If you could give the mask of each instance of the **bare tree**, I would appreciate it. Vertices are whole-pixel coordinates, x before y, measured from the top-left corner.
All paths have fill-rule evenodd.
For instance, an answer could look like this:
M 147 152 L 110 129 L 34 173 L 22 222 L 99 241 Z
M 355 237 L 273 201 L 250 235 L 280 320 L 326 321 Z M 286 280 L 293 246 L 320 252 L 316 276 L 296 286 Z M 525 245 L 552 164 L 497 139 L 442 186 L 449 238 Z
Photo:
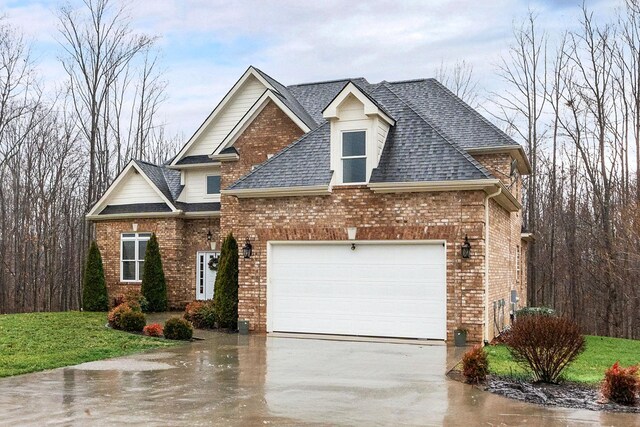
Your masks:
M 541 117 L 545 109 L 547 80 L 547 34 L 538 32 L 535 13 L 530 11 L 525 21 L 514 29 L 514 43 L 510 48 L 508 56 L 504 58 L 498 68 L 498 74 L 508 87 L 503 93 L 493 93 L 499 113 L 493 116 L 506 126 L 508 131 L 514 131 L 523 141 L 534 172 L 525 179 L 526 218 L 527 230 L 533 233 L 537 232 L 538 176 L 538 165 L 539 151 L 544 135 Z M 530 252 L 528 273 L 529 277 L 529 300 L 534 304 L 545 299 L 546 286 L 539 284 L 536 277 L 537 251 L 535 245 Z
M 473 73 L 473 65 L 464 60 L 456 62 L 451 68 L 442 62 L 436 72 L 436 79 L 473 108 L 477 108 L 479 105 L 478 98 L 479 100 L 478 82 Z

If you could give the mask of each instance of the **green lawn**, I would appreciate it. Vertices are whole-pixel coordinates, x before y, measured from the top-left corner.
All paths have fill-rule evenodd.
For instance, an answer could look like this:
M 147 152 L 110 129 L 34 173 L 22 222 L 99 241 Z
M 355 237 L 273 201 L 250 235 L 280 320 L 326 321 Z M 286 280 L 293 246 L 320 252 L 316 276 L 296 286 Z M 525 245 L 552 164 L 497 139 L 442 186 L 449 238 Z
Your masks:
M 173 346 L 178 343 L 132 334 L 106 328 L 106 313 L 60 312 L 62 313 L 37 313 L 0 315 L 0 377 L 8 376 L 65 366 L 112 357 L 125 355 L 153 348 Z
M 598 384 L 604 377 L 604 372 L 618 360 L 623 367 L 640 363 L 640 340 L 632 340 L 595 336 L 585 336 L 586 344 L 586 350 L 570 365 L 563 372 L 563 378 L 568 381 L 590 384 Z M 518 377 L 527 376 L 526 372 L 521 366 L 514 362 L 507 348 L 503 345 L 485 347 L 489 357 L 490 369 L 491 373 L 499 375 L 517 376 Z

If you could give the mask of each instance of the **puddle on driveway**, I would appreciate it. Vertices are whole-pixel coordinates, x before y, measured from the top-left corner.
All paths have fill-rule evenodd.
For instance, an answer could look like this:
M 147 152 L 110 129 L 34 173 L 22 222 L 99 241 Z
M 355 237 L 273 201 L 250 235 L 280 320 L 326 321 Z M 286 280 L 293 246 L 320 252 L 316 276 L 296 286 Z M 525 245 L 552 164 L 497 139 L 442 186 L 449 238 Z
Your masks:
M 98 425 L 127 424 L 152 426 L 243 425 L 429 425 L 463 426 L 502 425 L 587 426 L 596 425 L 637 426 L 639 418 L 633 414 L 618 414 L 559 408 L 547 408 L 510 400 L 447 379 L 444 374 L 455 349 L 437 346 L 310 340 L 210 333 L 202 332 L 206 340 L 148 353 L 14 377 L 0 379 L 0 425 Z
M 117 359 L 89 362 L 74 366 L 68 369 L 92 371 L 110 371 L 108 370 L 120 371 L 139 372 L 172 369 L 176 367 L 165 363 L 143 360 L 138 360 L 128 358 L 130 359 Z

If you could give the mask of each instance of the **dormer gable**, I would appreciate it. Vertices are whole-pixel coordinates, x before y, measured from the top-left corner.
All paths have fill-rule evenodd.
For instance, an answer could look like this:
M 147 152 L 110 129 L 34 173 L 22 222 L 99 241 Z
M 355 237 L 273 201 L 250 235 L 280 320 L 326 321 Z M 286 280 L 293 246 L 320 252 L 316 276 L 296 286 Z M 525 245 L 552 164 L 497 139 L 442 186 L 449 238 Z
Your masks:
M 331 168 L 334 172 L 332 181 L 332 185 L 342 185 L 367 184 L 372 172 L 378 165 L 390 127 L 395 124 L 395 120 L 377 103 L 352 82 L 348 82 L 323 111 L 323 117 L 330 122 Z

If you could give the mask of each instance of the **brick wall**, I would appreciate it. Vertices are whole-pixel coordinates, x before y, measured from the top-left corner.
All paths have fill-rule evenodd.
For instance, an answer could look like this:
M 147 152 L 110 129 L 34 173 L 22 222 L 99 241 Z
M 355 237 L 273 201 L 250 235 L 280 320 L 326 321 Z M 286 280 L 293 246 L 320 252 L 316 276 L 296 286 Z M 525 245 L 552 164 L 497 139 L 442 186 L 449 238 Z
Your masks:
M 110 301 L 129 290 L 140 290 L 140 283 L 126 283 L 120 281 L 120 238 L 122 233 L 133 233 L 133 223 L 138 224 L 137 233 L 152 232 L 157 234 L 167 286 L 168 299 L 170 308 L 175 309 L 181 309 L 189 302 L 195 299 L 196 261 L 196 252 L 200 250 L 211 250 L 206 238 L 208 230 L 211 230 L 215 242 L 219 240 L 219 218 L 189 220 L 180 218 L 147 218 L 143 219 L 112 220 L 96 222 L 96 239 L 102 255 L 108 292 Z
M 224 228 L 229 228 L 238 236 L 251 236 L 254 252 L 252 259 L 240 259 L 239 317 L 250 320 L 252 330 L 265 331 L 266 324 L 266 242 L 270 240 L 347 240 L 346 227 L 357 226 L 357 240 L 421 240 L 442 239 L 447 241 L 447 321 L 448 339 L 452 339 L 452 331 L 461 324 L 470 328 L 469 340 L 476 341 L 482 340 L 484 253 L 484 193 L 479 191 L 427 193 L 375 194 L 365 187 L 336 187 L 330 196 L 272 198 L 258 199 L 238 199 L 238 208 L 223 218 Z M 462 260 L 459 249 L 467 233 L 473 246 L 472 258 Z

